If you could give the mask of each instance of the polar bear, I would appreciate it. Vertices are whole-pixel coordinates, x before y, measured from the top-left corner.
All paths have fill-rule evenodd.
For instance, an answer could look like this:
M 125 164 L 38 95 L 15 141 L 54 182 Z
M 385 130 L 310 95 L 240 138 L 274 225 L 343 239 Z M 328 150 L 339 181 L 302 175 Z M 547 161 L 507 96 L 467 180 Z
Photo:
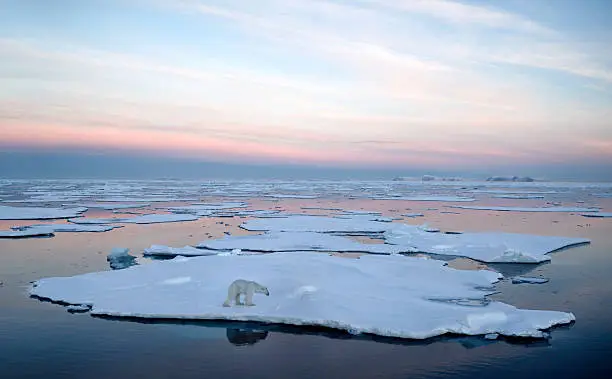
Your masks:
M 254 306 L 252 299 L 254 293 L 262 293 L 269 297 L 269 291 L 266 287 L 254 281 L 250 281 L 242 279 L 238 279 L 231 283 L 228 289 L 228 293 L 226 301 L 223 304 L 224 307 L 230 307 L 231 300 L 235 300 L 235 305 L 239 305 Z M 245 303 L 240 303 L 240 297 L 241 293 L 245 295 Z

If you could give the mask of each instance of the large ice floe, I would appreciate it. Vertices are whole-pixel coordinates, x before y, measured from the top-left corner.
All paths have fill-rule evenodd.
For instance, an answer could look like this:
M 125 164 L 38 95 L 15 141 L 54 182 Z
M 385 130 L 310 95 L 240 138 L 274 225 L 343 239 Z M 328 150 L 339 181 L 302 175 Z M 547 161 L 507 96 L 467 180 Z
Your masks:
M 162 223 L 175 222 L 194 221 L 198 219 L 197 216 L 189 214 L 148 214 L 145 215 L 127 218 L 80 218 L 68 219 L 69 222 L 77 224 L 108 224 L 121 223 L 144 224 Z
M 124 270 L 97 272 L 71 277 L 46 278 L 35 281 L 30 290 L 30 295 L 66 304 L 91 306 L 90 314 L 122 317 L 250 321 L 326 327 L 347 331 L 354 334 L 365 333 L 391 337 L 423 339 L 449 333 L 471 335 L 499 334 L 508 336 L 545 337 L 545 330 L 555 325 L 569 323 L 575 319 L 572 313 L 552 311 L 518 309 L 508 304 L 489 300 L 485 297 L 493 291 L 491 286 L 501 278 L 500 274 L 490 271 L 465 271 L 449 268 L 442 261 L 397 255 L 383 256 L 367 255 L 355 260 L 317 253 L 276 253 L 251 256 L 217 256 L 175 259 L 131 267 Z M 269 288 L 270 296 L 254 296 L 255 306 L 222 307 L 229 284 L 239 278 L 256 281 Z
M 284 218 L 275 218 L 257 219 L 249 220 L 241 225 L 240 227 L 246 230 L 253 231 L 273 231 L 296 232 L 346 233 L 348 234 L 355 233 L 381 233 L 387 231 L 390 227 L 390 223 L 381 222 L 372 220 L 372 216 L 364 215 L 360 215 L 341 217 L 336 217 L 291 215 Z
M 4 206 L 0 205 L 0 220 L 32 220 L 59 219 L 75 217 L 88 210 L 84 207 L 64 208 L 26 207 L 18 207 Z
M 572 212 L 570 213 L 579 212 L 599 212 L 598 208 L 565 207 L 556 206 L 552 207 L 514 207 L 492 206 L 451 206 L 449 207 L 462 209 L 475 210 L 505 211 L 514 212 Z
M 309 232 L 271 232 L 260 235 L 236 236 L 227 236 L 220 239 L 203 241 L 196 246 L 204 252 L 207 250 L 213 250 L 230 251 L 236 249 L 248 251 L 269 252 L 302 251 L 345 252 L 359 252 L 377 254 L 390 254 L 402 252 L 413 252 L 413 248 L 404 248 L 387 244 L 368 244 L 357 242 L 345 237 L 328 234 Z
M 0 238 L 20 238 L 46 236 L 53 236 L 55 232 L 105 232 L 122 226 L 108 225 L 86 225 L 64 224 L 41 224 L 37 225 L 32 225 L 16 227 L 13 227 L 9 230 L 0 231 Z
M 385 233 L 385 241 L 390 244 L 398 245 L 407 248 L 411 248 L 415 251 L 432 254 L 468 257 L 482 262 L 499 263 L 538 263 L 551 260 L 547 254 L 566 247 L 589 243 L 588 239 L 495 232 L 467 232 L 459 234 L 437 233 L 431 233 L 410 225 L 401 225 Z

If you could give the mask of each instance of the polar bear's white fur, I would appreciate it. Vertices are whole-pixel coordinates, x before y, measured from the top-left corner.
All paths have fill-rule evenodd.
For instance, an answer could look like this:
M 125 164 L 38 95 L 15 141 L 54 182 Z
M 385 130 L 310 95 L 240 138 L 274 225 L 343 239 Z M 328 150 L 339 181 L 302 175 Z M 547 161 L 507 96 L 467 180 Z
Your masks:
M 224 307 L 230 307 L 232 300 L 235 302 L 235 305 L 239 305 L 254 306 L 252 299 L 254 293 L 262 293 L 269 297 L 269 291 L 266 287 L 254 281 L 250 281 L 242 279 L 238 279 L 231 283 L 228 289 L 228 293 L 226 301 L 223 304 Z M 245 294 L 245 303 L 240 303 L 240 295 Z

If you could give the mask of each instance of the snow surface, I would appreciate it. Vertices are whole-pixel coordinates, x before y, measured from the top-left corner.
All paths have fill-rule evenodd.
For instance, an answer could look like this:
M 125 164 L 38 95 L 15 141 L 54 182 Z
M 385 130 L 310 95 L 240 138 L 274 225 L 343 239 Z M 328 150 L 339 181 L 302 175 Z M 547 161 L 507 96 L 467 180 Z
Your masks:
M 612 217 L 612 213 L 598 212 L 598 213 L 587 214 L 583 214 L 581 215 L 585 217 L 598 218 L 608 218 Z
M 77 217 L 82 213 L 88 210 L 84 207 L 68 208 L 55 208 L 33 207 L 18 207 L 4 206 L 0 205 L 0 220 L 34 220 L 57 219 Z
M 599 208 L 590 208 L 568 207 L 557 207 L 559 206 L 551 207 L 514 207 L 492 206 L 449 206 L 455 208 L 475 210 L 482 210 L 503 211 L 526 212 L 599 212 Z
M 69 222 L 77 224 L 104 224 L 123 223 L 144 224 L 163 223 L 174 222 L 193 221 L 198 219 L 198 217 L 190 214 L 149 214 L 140 216 L 128 218 L 82 218 L 68 219 Z
M 371 217 L 358 215 L 350 217 L 335 217 L 313 216 L 292 215 L 284 218 L 271 218 L 250 220 L 242 224 L 241 228 L 251 231 L 278 231 L 293 232 L 356 233 L 382 233 L 389 229 L 390 223 L 373 221 Z
M 355 241 L 345 237 L 313 232 L 271 232 L 260 235 L 236 236 L 227 236 L 223 238 L 215 240 L 208 240 L 201 242 L 196 246 L 201 249 L 218 250 L 227 251 L 237 249 L 248 251 L 270 252 L 301 251 L 344 252 L 360 252 L 376 254 L 392 254 L 402 252 L 411 252 L 414 250 L 410 248 L 401 249 L 401 247 L 384 244 L 366 244 Z
M 356 260 L 315 253 L 274 253 L 251 256 L 217 256 L 177 259 L 155 262 L 118 271 L 97 272 L 71 277 L 43 278 L 34 283 L 30 289 L 31 295 L 75 305 L 92 305 L 91 314 L 130 317 L 252 321 L 330 327 L 354 333 L 367 333 L 392 337 L 423 339 L 448 333 L 479 335 L 496 333 L 507 336 L 544 337 L 543 329 L 573 321 L 575 315 L 566 312 L 518 309 L 507 304 L 487 300 L 485 296 L 493 292 L 484 290 L 500 279 L 502 275 L 489 271 L 465 271 L 449 268 L 441 261 L 396 255 L 384 256 L 365 255 Z M 254 306 L 222 307 L 229 284 L 237 278 L 257 281 L 269 289 L 270 297 L 255 295 Z
M 433 233 L 421 230 L 423 228 L 407 225 L 397 227 L 385 233 L 385 239 L 387 243 L 398 245 L 404 248 L 412 248 L 416 251 L 433 254 L 459 256 L 471 258 L 482 262 L 501 263 L 537 263 L 551 260 L 548 253 L 567 247 L 591 242 L 586 239 L 494 232 L 486 232 L 480 233 L 466 232 L 459 234 Z

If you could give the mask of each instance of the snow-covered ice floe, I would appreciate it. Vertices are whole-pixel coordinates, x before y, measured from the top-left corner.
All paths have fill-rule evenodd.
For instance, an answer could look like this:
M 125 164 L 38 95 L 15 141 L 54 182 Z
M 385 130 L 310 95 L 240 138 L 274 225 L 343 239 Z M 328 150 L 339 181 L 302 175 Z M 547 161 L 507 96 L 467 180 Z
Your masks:
M 64 208 L 27 207 L 18 207 L 4 206 L 0 205 L 0 220 L 34 220 L 57 219 L 77 217 L 88 209 L 84 207 Z
M 0 238 L 21 238 L 43 236 L 53 236 L 55 232 L 105 232 L 122 226 L 104 225 L 85 225 L 63 224 L 41 224 L 37 225 L 33 225 L 17 227 L 12 227 L 11 230 L 0 231 Z
M 270 232 L 260 235 L 236 236 L 227 236 L 220 239 L 203 241 L 196 246 L 204 252 L 207 250 L 216 250 L 229 251 L 234 249 L 238 249 L 247 251 L 270 252 L 299 251 L 344 252 L 359 252 L 375 254 L 390 254 L 404 252 L 413 252 L 413 248 L 404 248 L 387 244 L 367 244 L 358 242 L 345 237 L 328 234 L 309 232 Z
M 246 230 L 253 231 L 274 231 L 297 232 L 347 233 L 382 233 L 389 229 L 389 223 L 374 221 L 371 216 L 364 216 L 362 215 L 341 217 L 308 216 L 296 215 L 292 215 L 284 218 L 277 218 L 255 219 L 243 223 L 240 227 Z
M 68 219 L 69 222 L 77 224 L 107 224 L 122 223 L 143 224 L 164 223 L 173 222 L 194 221 L 198 219 L 197 216 L 189 214 L 148 214 L 140 216 L 128 218 L 80 218 Z
M 521 212 L 599 212 L 599 208 L 591 208 L 569 207 L 561 207 L 557 206 L 553 207 L 514 207 L 492 206 L 449 206 L 455 208 L 474 210 L 508 211 Z
M 596 213 L 584 214 L 581 215 L 585 217 L 598 218 L 608 218 L 612 217 L 612 213 L 600 212 Z
M 402 338 L 423 339 L 448 333 L 478 335 L 497 333 L 501 335 L 539 338 L 546 336 L 544 330 L 556 325 L 569 323 L 576 319 L 572 313 L 555 311 L 525 310 L 486 298 L 493 290 L 484 290 L 500 279 L 501 275 L 491 271 L 463 271 L 450 268 L 440 261 L 406 256 L 363 256 L 357 260 L 313 253 L 276 253 L 252 256 L 211 256 L 155 262 L 118 271 L 97 272 L 71 277 L 46 278 L 36 281 L 30 289 L 30 295 L 74 305 L 90 305 L 92 315 L 149 318 L 249 321 L 335 328 L 355 334 L 363 333 Z M 229 284 L 238 278 L 256 281 L 269 288 L 270 296 L 254 296 L 255 306 L 223 307 Z
M 588 239 L 508 233 L 494 232 L 466 232 L 459 234 L 433 233 L 422 230 L 424 228 L 408 225 L 402 225 L 385 233 L 385 242 L 405 247 L 410 247 L 419 252 L 442 255 L 462 256 L 484 262 L 497 263 L 538 263 L 551 260 L 547 254 L 566 247 L 588 243 Z

